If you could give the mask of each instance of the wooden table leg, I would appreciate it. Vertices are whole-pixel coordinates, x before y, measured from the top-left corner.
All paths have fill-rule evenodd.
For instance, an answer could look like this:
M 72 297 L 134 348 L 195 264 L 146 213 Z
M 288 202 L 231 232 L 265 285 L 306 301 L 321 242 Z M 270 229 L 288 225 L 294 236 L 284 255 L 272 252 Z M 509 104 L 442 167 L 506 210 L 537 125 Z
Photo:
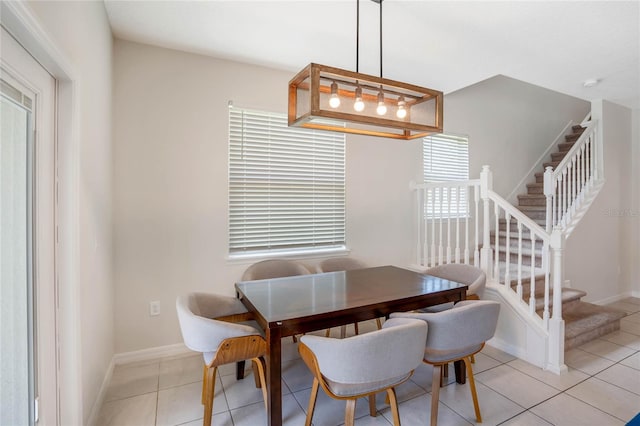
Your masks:
M 266 332 L 267 354 L 267 364 L 266 379 L 268 386 L 268 408 L 269 412 L 267 413 L 269 426 L 282 426 L 282 400 L 281 377 L 281 330 L 278 328 L 267 328 Z
M 454 367 L 456 379 L 456 382 L 460 384 L 465 384 L 466 382 L 466 373 L 464 361 L 460 360 L 454 362 Z
M 244 360 L 236 363 L 236 376 L 237 380 L 241 380 L 244 379 L 245 366 L 245 362 Z

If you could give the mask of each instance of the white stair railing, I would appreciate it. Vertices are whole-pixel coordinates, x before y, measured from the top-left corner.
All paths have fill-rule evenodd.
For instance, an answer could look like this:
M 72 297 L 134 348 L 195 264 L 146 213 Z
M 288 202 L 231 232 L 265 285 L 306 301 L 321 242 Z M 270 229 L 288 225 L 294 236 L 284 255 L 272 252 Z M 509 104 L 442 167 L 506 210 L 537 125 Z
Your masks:
M 480 179 L 464 181 L 412 184 L 412 188 L 415 192 L 417 217 L 416 263 L 418 267 L 427 268 L 446 263 L 462 263 L 475 265 L 483 269 L 492 285 L 500 286 L 504 292 L 511 295 L 510 300 L 523 306 L 523 310 L 545 333 L 549 333 L 549 341 L 554 341 L 554 352 L 564 352 L 564 327 L 550 327 L 550 318 L 562 322 L 561 300 L 553 300 L 553 316 L 550 315 L 551 297 L 560 297 L 561 271 L 551 270 L 551 254 L 554 255 L 553 267 L 560 267 L 562 251 L 553 245 L 552 235 L 492 190 L 492 176 L 489 166 L 483 166 Z M 549 359 L 556 358 L 556 362 L 563 364 L 563 355 L 552 354 Z M 535 291 L 538 281 L 543 281 L 543 291 Z M 529 287 L 528 301 L 523 300 L 526 286 Z
M 416 201 L 418 222 L 417 227 L 416 264 L 422 267 L 431 267 L 447 263 L 464 263 L 479 266 L 479 220 L 478 210 L 480 198 L 479 189 L 481 180 L 476 180 L 432 183 L 412 184 L 411 188 L 416 191 Z
M 564 323 L 562 310 L 563 256 L 564 243 L 604 183 L 602 130 L 597 118 L 601 118 L 601 107 L 595 105 L 580 125 L 585 129 L 555 169 L 548 167 L 544 174 L 544 193 L 546 197 L 545 229 L 495 192 L 492 187 L 492 174 L 488 166 L 483 166 L 479 179 L 466 181 L 412 184 L 416 197 L 417 221 L 416 264 L 422 269 L 446 263 L 463 263 L 478 266 L 487 274 L 488 286 L 499 290 L 516 309 L 529 319 L 529 323 L 539 331 L 536 335 L 545 335 L 544 368 L 559 373 L 567 369 L 564 363 Z M 530 294 L 524 301 L 527 286 Z
M 603 175 L 602 152 L 602 142 L 598 136 L 598 122 L 594 119 L 581 124 L 586 128 L 556 168 L 547 167 L 544 173 L 544 193 L 546 197 L 546 230 L 549 234 L 556 226 L 564 231 L 572 227 L 575 222 L 579 218 L 578 213 L 582 212 L 588 193 L 600 182 Z

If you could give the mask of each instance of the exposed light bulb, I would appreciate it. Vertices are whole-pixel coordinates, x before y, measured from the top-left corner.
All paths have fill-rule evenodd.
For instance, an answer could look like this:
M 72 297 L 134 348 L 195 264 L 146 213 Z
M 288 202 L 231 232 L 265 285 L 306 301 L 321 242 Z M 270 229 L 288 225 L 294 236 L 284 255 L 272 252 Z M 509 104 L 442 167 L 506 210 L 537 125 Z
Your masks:
M 380 91 L 378 95 L 378 105 L 376 111 L 378 115 L 385 115 L 387 111 L 387 108 L 384 101 L 384 95 L 382 91 Z
M 331 93 L 329 101 L 329 105 L 333 108 L 337 108 L 339 107 L 341 102 L 337 92 L 338 90 L 337 84 L 338 83 L 334 82 L 331 85 Z
M 360 112 L 364 111 L 365 105 L 362 99 L 362 90 L 360 86 L 358 86 L 355 91 L 355 101 L 353 106 L 355 111 Z
M 407 115 L 407 111 L 405 107 L 406 103 L 404 99 L 405 98 L 401 96 L 398 100 L 398 108 L 396 112 L 396 116 L 400 119 L 404 119 Z

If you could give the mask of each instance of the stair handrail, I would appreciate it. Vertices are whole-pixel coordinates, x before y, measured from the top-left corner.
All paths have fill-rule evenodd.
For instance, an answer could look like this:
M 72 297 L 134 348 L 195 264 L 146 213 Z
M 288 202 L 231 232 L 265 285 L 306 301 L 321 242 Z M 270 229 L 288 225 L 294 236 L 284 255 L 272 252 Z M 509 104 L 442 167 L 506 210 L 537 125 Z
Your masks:
M 584 190 L 600 178 L 601 170 L 601 142 L 597 136 L 598 121 L 591 119 L 580 124 L 586 128 L 554 170 L 552 166 L 547 167 L 544 173 L 544 193 L 546 197 L 546 230 L 549 234 L 557 226 L 564 231 L 568 224 L 571 213 L 575 211 Z
M 542 239 L 543 243 L 549 244 L 551 237 L 552 236 L 536 222 L 514 206 L 508 201 L 492 190 L 489 190 L 488 193 L 491 200 L 504 210 L 509 213 L 509 215 L 521 222 Z
M 552 151 L 557 148 L 558 144 L 563 140 L 564 136 L 568 134 L 569 129 L 576 124 L 573 120 L 570 120 L 562 130 L 558 134 L 552 142 L 533 164 L 526 174 L 522 178 L 520 181 L 506 198 L 508 200 L 512 203 L 517 203 L 517 195 L 526 192 L 526 184 L 530 182 L 537 171 L 539 171 L 550 156 Z

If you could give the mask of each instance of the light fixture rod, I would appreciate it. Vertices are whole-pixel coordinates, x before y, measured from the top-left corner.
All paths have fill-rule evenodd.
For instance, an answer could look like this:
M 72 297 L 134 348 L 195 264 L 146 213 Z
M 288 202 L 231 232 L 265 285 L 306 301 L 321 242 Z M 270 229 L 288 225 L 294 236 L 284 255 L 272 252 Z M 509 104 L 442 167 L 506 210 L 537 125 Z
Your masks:
M 359 16 L 360 0 L 355 1 L 357 5 L 356 9 L 357 13 L 356 22 L 356 73 L 360 72 L 359 71 Z
M 383 0 L 380 0 L 379 5 L 379 32 L 380 42 L 379 40 L 380 46 L 380 78 L 384 77 L 383 76 L 383 44 L 382 39 L 383 41 L 382 30 L 382 4 Z

